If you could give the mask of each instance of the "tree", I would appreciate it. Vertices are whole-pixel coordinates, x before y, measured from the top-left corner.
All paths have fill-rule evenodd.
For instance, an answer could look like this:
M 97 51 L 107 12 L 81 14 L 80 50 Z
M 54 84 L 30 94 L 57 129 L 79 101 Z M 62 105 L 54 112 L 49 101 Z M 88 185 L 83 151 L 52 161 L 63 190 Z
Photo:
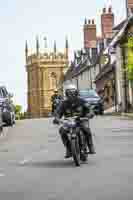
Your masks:
M 20 114 L 22 109 L 22 106 L 20 105 L 15 105 L 15 114 Z
M 18 120 L 22 118 L 22 106 L 20 105 L 15 105 L 15 111 L 16 119 Z
M 127 62 L 127 70 L 128 80 L 133 81 L 133 37 L 129 37 L 128 40 L 128 47 Z

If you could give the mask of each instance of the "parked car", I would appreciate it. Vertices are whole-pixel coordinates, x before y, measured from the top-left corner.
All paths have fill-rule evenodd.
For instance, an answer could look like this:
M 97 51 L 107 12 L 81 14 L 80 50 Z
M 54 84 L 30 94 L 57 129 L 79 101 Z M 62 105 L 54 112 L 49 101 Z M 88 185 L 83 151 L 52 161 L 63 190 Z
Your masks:
M 91 89 L 82 89 L 84 90 L 79 90 L 79 96 L 85 100 L 86 100 L 88 104 L 93 106 L 94 107 L 94 111 L 96 115 L 97 114 L 103 115 L 104 113 L 104 105 L 103 101 L 100 96 L 99 96 L 95 90 Z
M 15 123 L 15 109 L 13 104 L 11 100 L 11 99 L 13 96 L 12 94 L 8 93 L 6 87 L 2 86 L 0 88 L 0 107 L 2 111 L 2 119 L 5 124 L 11 126 Z
M 2 109 L 0 107 L 0 135 L 3 129 L 3 124 L 2 113 Z

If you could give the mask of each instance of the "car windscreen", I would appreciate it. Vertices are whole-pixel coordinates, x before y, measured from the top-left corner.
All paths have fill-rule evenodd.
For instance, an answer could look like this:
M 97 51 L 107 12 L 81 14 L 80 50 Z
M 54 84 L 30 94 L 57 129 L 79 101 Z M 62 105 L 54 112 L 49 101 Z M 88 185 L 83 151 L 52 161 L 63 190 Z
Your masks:
M 79 93 L 80 96 L 84 98 L 99 98 L 98 94 L 94 91 L 96 90 L 80 90 Z
M 6 98 L 8 93 L 7 93 L 6 89 L 2 88 L 0 88 L 0 98 Z

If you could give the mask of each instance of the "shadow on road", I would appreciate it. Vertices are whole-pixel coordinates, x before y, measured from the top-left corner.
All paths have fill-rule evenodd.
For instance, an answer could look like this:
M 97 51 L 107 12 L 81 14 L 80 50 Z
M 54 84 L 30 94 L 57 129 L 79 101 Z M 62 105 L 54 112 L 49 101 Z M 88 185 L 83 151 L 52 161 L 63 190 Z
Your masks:
M 20 166 L 29 167 L 44 168 L 52 168 L 50 169 L 55 168 L 53 169 L 58 168 L 58 169 L 63 168 L 74 168 L 75 166 L 74 162 L 71 160 L 49 160 L 51 161 L 40 162 L 42 161 L 38 162 L 34 162 L 32 161 L 28 163 L 26 163 Z M 89 161 L 85 163 L 81 163 L 81 168 L 83 165 L 96 166 L 96 162 L 91 160 L 92 161 Z
M 73 160 L 52 160 L 48 161 L 42 161 L 36 162 L 38 161 L 34 162 L 32 161 L 28 163 L 23 164 L 22 166 L 34 167 L 39 168 L 73 168 L 74 166 L 73 162 L 71 161 Z

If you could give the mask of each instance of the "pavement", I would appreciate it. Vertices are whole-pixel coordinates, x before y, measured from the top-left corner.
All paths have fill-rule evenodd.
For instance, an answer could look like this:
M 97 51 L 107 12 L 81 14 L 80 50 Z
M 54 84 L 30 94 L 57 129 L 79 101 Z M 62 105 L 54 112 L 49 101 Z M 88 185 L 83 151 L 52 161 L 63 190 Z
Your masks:
M 61 142 L 58 132 L 58 127 L 52 124 L 52 119 L 39 119 L 19 121 L 17 123 L 13 128 L 4 128 L 3 136 L 0 139 L 0 200 L 33 200 L 37 199 L 39 200 L 43 199 L 48 200 L 84 200 L 88 199 L 93 200 L 132 200 L 133 198 L 133 149 L 133 121 L 123 117 L 115 116 L 106 116 L 100 117 L 98 116 L 91 120 L 91 126 L 93 133 L 93 137 L 97 153 L 96 155 L 89 155 L 88 162 L 77 168 L 74 165 L 71 159 L 65 160 L 64 157 L 64 148 Z
M 126 119 L 132 119 L 133 121 L 133 113 L 129 113 L 119 112 L 112 112 L 108 113 L 110 112 L 105 112 L 104 115 L 109 116 L 109 115 L 112 116 L 120 116 L 124 118 L 124 119 L 128 118 Z

